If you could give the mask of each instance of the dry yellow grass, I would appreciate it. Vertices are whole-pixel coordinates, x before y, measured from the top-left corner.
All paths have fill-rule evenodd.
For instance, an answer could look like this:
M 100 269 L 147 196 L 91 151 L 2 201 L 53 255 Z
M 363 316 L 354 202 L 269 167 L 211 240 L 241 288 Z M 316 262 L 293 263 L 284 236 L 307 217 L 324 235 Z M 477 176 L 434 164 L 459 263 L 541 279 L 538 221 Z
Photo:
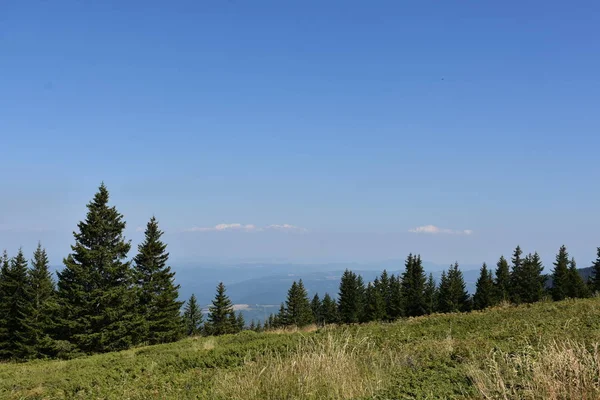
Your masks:
M 386 369 L 394 362 L 393 354 L 389 353 L 385 356 L 379 353 L 368 337 L 359 337 L 349 334 L 338 336 L 329 333 L 319 339 L 312 337 L 304 339 L 288 357 L 279 353 L 268 354 L 233 371 L 226 371 L 217 378 L 214 390 L 219 399 L 348 399 L 372 395 L 384 386 L 387 375 Z
M 585 400 L 600 399 L 600 354 L 598 342 L 588 347 L 581 342 L 569 340 L 555 341 L 538 349 L 530 348 L 518 354 L 497 353 L 492 355 L 485 368 L 472 368 L 471 373 L 472 379 L 483 398 L 488 399 L 510 399 L 553 400 L 580 399 Z

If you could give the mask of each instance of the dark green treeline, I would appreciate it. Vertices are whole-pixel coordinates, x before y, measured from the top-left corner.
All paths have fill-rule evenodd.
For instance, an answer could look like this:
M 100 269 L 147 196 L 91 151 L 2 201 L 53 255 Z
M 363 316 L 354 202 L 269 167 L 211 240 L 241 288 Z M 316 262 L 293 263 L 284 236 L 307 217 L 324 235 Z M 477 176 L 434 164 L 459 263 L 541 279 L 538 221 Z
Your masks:
M 301 282 L 294 282 L 288 293 L 288 301 L 282 305 L 278 313 L 270 315 L 263 329 L 271 329 L 289 326 L 303 327 L 313 322 L 319 325 L 338 323 L 350 324 L 377 321 L 391 321 L 404 317 L 415 317 L 435 313 L 467 312 L 473 310 L 480 310 L 503 303 L 531 303 L 546 299 L 584 298 L 600 291 L 600 248 L 597 249 L 598 257 L 592 266 L 592 273 L 588 283 L 584 282 L 576 268 L 575 259 L 569 259 L 566 247 L 562 246 L 556 258 L 555 267 L 549 276 L 542 273 L 544 269 L 537 253 L 529 254 L 524 257 L 520 246 L 515 249 L 510 263 L 502 256 L 499 260 L 494 271 L 484 263 L 481 268 L 474 295 L 469 295 L 458 263 L 451 265 L 449 269 L 442 272 L 440 281 L 437 285 L 432 275 L 425 275 L 420 256 L 411 254 L 407 257 L 404 273 L 390 276 L 385 270 L 372 282 L 365 284 L 361 276 L 347 269 L 342 275 L 336 302 L 327 292 L 321 301 L 317 293 L 310 302 Z M 312 310 L 312 316 L 307 315 L 300 320 L 290 315 L 296 315 L 299 307 L 303 310 Z M 549 277 L 553 283 L 552 287 L 548 286 Z

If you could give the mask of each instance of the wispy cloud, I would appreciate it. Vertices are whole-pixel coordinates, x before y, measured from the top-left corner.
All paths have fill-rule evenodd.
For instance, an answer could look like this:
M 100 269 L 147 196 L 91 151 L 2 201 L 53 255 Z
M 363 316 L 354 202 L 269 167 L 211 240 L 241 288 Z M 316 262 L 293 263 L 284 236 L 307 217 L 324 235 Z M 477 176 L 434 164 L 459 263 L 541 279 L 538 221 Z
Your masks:
M 230 224 L 219 224 L 212 227 L 193 227 L 185 230 L 191 232 L 200 232 L 221 231 L 245 231 L 249 232 L 259 230 L 256 226 L 252 224 L 246 224 L 246 225 L 238 223 L 234 223 Z
M 432 225 L 424 225 L 426 226 L 421 226 L 408 230 L 412 233 L 429 234 L 439 234 L 460 235 L 472 235 L 473 231 L 469 229 L 463 230 L 456 230 L 452 229 L 442 228 Z
M 144 232 L 145 230 L 145 228 L 141 226 L 137 226 L 139 227 L 136 227 L 135 231 L 138 232 Z
M 265 227 L 258 227 L 253 224 L 248 224 L 233 223 L 229 224 L 219 224 L 212 227 L 192 227 L 184 230 L 187 232 L 217 232 L 230 231 L 253 232 L 257 232 L 269 230 L 287 231 L 304 232 L 308 231 L 304 228 L 301 228 L 293 225 L 287 224 L 275 224 L 269 225 Z
M 274 224 L 266 227 L 265 229 L 272 230 L 285 231 L 306 232 L 307 232 L 307 229 L 292 225 L 288 224 L 284 224 L 280 225 L 276 224 Z

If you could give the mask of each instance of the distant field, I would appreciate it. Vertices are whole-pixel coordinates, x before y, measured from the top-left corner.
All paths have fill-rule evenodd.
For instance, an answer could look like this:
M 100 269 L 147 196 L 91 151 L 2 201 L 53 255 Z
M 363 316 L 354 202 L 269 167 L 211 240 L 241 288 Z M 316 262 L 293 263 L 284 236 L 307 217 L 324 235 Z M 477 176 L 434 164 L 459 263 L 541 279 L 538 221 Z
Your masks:
M 123 352 L 92 356 L 68 361 L 37 361 L 24 364 L 0 364 L 0 399 L 323 399 L 505 399 L 600 399 L 600 298 L 501 308 L 467 314 L 435 315 L 392 323 L 328 328 L 304 332 L 255 333 L 251 332 L 230 336 L 187 339 L 173 344 L 137 348 Z

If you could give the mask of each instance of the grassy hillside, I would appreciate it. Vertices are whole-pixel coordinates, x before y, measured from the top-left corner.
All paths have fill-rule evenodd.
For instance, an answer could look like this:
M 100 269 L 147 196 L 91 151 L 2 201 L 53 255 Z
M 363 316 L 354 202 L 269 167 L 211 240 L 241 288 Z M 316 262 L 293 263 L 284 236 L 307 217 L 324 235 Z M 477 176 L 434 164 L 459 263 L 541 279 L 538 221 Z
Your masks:
M 0 399 L 7 399 L 282 399 L 363 399 L 516 398 L 533 399 L 600 398 L 600 351 L 600 299 L 580 300 L 493 309 L 469 314 L 437 315 L 384 324 L 329 328 L 309 332 L 257 334 L 251 331 L 231 336 L 186 339 L 178 343 L 147 347 L 67 361 L 37 361 L 24 364 L 0 364 Z

